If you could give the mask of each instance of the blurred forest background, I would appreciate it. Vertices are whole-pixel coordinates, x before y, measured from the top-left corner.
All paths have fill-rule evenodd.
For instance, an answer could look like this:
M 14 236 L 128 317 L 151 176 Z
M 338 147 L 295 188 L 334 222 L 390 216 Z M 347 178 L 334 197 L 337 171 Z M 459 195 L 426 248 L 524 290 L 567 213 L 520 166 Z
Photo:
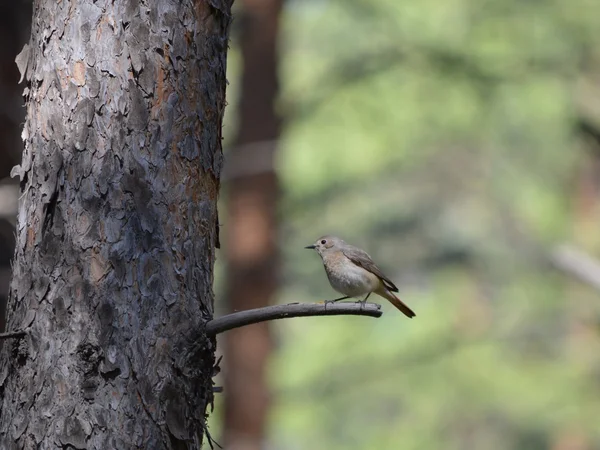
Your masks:
M 594 0 L 486 0 L 310 0 L 300 1 L 250 0 L 237 2 L 229 64 L 229 102 L 225 132 L 230 149 L 228 166 L 244 151 L 260 162 L 280 132 L 272 162 L 280 188 L 275 215 L 278 249 L 278 291 L 265 300 L 277 303 L 317 301 L 337 296 L 328 285 L 319 257 L 302 247 L 330 232 L 368 250 L 400 287 L 400 295 L 418 314 L 410 321 L 382 300 L 385 316 L 378 320 L 351 317 L 298 319 L 272 323 L 270 344 L 259 331 L 246 333 L 246 353 L 236 355 L 236 376 L 266 379 L 237 389 L 227 385 L 229 365 L 225 354 L 225 398 L 212 417 L 213 435 L 223 435 L 226 449 L 445 449 L 600 450 L 600 271 L 596 260 L 600 255 L 600 4 Z M 227 205 L 239 184 L 224 182 L 223 229 L 240 228 L 237 234 L 225 231 L 224 256 L 235 258 L 231 237 L 256 239 L 261 222 L 248 210 L 245 215 Z M 246 439 L 231 439 L 232 413 L 217 414 L 237 396 L 249 398 L 247 421 L 257 421 L 265 413 L 265 431 L 258 442 L 252 442 L 253 425 L 245 427 Z M 265 48 L 273 22 L 277 19 L 278 93 L 263 88 L 271 77 L 271 60 L 247 50 L 254 38 Z M 256 130 L 271 113 L 282 119 L 278 131 L 255 136 L 256 146 L 238 149 L 245 128 Z M 227 262 L 217 280 L 217 297 L 230 300 L 217 306 L 223 312 L 234 302 Z M 254 98 L 259 92 L 275 95 L 271 111 Z M 247 277 L 238 290 L 252 290 L 265 279 Z M 252 362 L 259 353 L 264 369 Z
M 221 206 L 222 242 L 216 281 L 217 314 L 273 303 L 308 302 L 334 298 L 317 255 L 302 248 L 328 232 L 366 249 L 398 285 L 401 297 L 418 315 L 409 321 L 382 299 L 385 315 L 379 320 L 352 317 L 295 319 L 233 331 L 220 338 L 224 389 L 211 418 L 211 434 L 229 450 L 380 449 L 600 450 L 600 119 L 600 3 L 596 0 L 422 0 L 239 0 L 236 4 L 229 63 L 229 103 L 224 131 L 228 150 Z M 0 179 L 6 177 L 21 151 L 18 73 L 13 60 L 27 38 L 22 2 L 4 3 L 0 6 L 0 99 Z M 10 181 L 0 181 L 0 275 L 6 274 L 12 249 Z

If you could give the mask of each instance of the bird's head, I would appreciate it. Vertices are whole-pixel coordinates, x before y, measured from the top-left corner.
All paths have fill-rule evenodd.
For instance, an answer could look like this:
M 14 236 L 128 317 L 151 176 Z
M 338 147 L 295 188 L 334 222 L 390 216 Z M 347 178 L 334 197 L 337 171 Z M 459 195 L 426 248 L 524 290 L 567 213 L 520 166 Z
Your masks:
M 328 235 L 320 237 L 314 244 L 304 247 L 307 249 L 312 249 L 316 250 L 319 255 L 323 255 L 329 252 L 335 251 L 340 249 L 340 247 L 344 244 L 343 240 L 337 237 Z

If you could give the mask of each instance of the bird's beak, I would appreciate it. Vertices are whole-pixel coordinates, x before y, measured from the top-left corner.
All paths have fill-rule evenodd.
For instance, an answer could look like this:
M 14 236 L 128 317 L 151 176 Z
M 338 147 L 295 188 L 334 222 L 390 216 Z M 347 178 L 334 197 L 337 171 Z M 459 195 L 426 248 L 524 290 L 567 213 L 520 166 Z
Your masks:
M 315 244 L 304 247 L 306 249 L 314 249 L 317 247 L 314 245 Z

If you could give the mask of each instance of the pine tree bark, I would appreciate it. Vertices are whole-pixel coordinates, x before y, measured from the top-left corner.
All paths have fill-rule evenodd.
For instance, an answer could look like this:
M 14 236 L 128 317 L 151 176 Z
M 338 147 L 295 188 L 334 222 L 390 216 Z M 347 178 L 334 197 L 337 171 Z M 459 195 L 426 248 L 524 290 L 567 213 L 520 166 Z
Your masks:
M 231 1 L 113 0 L 35 0 L 30 48 L 19 56 L 18 63 L 26 80 L 27 117 L 23 133 L 25 148 L 21 164 L 13 171 L 22 180 L 13 278 L 9 295 L 7 330 L 28 329 L 26 337 L 5 342 L 0 355 L 0 448 L 173 449 L 201 448 L 207 404 L 211 402 L 215 343 L 204 336 L 203 329 L 213 310 L 212 277 L 217 231 L 216 203 L 222 162 L 221 123 L 225 102 L 225 74 Z
M 5 330 L 5 310 L 11 273 L 10 265 L 14 251 L 14 222 L 16 218 L 16 205 L 18 197 L 18 184 L 9 178 L 10 169 L 19 162 L 22 149 L 20 137 L 20 129 L 24 119 L 23 101 L 20 94 L 22 89 L 18 85 L 19 75 L 17 67 L 14 63 L 15 57 L 30 35 L 29 26 L 31 19 L 31 4 L 29 0 L 22 0 L 18 2 L 0 2 L 0 100 L 0 167 L 0 332 Z

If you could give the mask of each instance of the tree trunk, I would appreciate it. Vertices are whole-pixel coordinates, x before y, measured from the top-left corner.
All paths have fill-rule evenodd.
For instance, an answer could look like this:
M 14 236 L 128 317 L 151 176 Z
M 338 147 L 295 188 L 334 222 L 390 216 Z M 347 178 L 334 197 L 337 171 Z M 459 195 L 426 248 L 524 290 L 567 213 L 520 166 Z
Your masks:
M 148 3 L 131 0 L 35 0 L 30 51 L 21 54 L 19 63 L 26 80 L 27 117 L 23 134 L 25 145 L 21 166 L 14 171 L 22 179 L 13 277 L 9 296 L 7 330 L 30 329 L 24 338 L 5 342 L 0 357 L 0 448 L 172 449 L 200 448 L 205 427 L 205 408 L 212 400 L 213 342 L 204 337 L 203 327 L 213 310 L 212 280 L 217 217 L 216 206 L 222 157 L 221 124 L 225 102 L 225 77 L 230 5 L 229 0 L 191 1 L 154 0 Z
M 281 0 L 245 0 L 240 20 L 242 29 L 240 40 L 243 62 L 241 101 L 239 106 L 240 124 L 235 147 L 228 156 L 228 207 L 226 227 L 227 241 L 227 290 L 226 299 L 228 309 L 233 311 L 266 306 L 272 302 L 277 289 L 279 258 L 277 247 L 277 205 L 279 185 L 273 163 L 277 140 L 280 133 L 280 121 L 275 111 L 275 103 L 278 91 L 277 72 L 277 40 L 281 7 Z M 267 381 L 267 363 L 273 346 L 268 321 L 228 332 L 225 338 L 225 401 L 224 438 L 225 448 L 233 450 L 257 450 L 265 448 L 265 435 L 270 401 Z
M 27 0 L 21 0 L 17 2 L 0 2 L 0 99 L 3 99 L 0 103 L 0 180 L 9 176 L 10 170 L 20 160 L 22 145 L 20 139 L 20 125 L 24 120 L 23 102 L 21 96 L 21 90 L 18 86 L 19 74 L 17 67 L 14 62 L 16 56 L 29 36 L 29 29 L 31 17 L 31 3 Z
M 11 271 L 10 263 L 14 252 L 14 224 L 16 217 L 16 206 L 18 195 L 18 183 L 8 178 L 12 167 L 19 162 L 22 148 L 20 137 L 20 126 L 23 122 L 24 118 L 23 102 L 21 96 L 21 89 L 18 85 L 19 75 L 17 67 L 14 63 L 15 58 L 29 35 L 29 29 L 31 18 L 31 3 L 27 0 L 22 0 L 18 2 L 0 2 L 0 100 L 0 167 L 0 333 L 5 327 L 5 310 Z

